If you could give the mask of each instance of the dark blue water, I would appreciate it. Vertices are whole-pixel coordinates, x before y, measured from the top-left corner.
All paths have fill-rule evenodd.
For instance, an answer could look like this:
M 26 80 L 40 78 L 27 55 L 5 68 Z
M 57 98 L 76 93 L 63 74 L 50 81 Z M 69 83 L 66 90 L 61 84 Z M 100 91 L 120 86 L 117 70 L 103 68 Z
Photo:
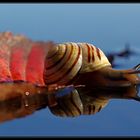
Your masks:
M 78 4 L 49 4 L 0 4 L 0 32 L 7 31 L 11 31 L 16 34 L 23 34 L 30 38 L 34 40 L 52 40 L 56 42 L 64 42 L 68 41 L 83 42 L 87 42 L 91 43 L 100 48 L 106 53 L 111 52 L 115 52 L 119 51 L 124 48 L 125 43 L 129 43 L 133 51 L 137 52 L 137 55 L 130 57 L 126 59 L 122 59 L 118 58 L 115 63 L 119 64 L 117 68 L 128 68 L 132 67 L 140 62 L 140 4 Z M 24 118 L 17 119 L 7 122 L 0 124 L 0 136 L 140 136 L 140 103 L 138 102 L 129 100 L 113 99 L 109 103 L 102 111 L 94 115 L 88 116 L 82 116 L 74 118 L 62 118 L 54 116 L 48 109 L 43 109 L 38 111 L 31 115 Z

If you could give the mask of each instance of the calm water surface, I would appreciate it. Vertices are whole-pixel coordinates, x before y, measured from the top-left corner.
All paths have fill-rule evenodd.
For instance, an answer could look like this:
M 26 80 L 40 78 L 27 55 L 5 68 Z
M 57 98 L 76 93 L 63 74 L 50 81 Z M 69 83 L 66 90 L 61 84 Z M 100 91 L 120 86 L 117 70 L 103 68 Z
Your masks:
M 132 67 L 136 65 L 140 62 L 140 4 L 78 4 L 45 4 L 0 4 L 0 32 L 7 31 L 11 31 L 16 34 L 23 34 L 30 38 L 34 40 L 52 40 L 56 42 L 64 42 L 68 41 L 83 42 L 87 42 L 91 43 L 100 48 L 106 53 L 111 52 L 116 52 L 124 49 L 125 42 L 130 44 L 130 49 L 136 52 L 136 54 L 128 58 L 119 58 L 115 60 L 118 69 L 123 68 L 128 68 Z M 17 119 L 0 124 L 0 136 L 140 136 L 140 102 L 130 100 L 113 99 L 109 103 L 102 111 L 94 115 L 88 116 L 82 116 L 74 118 L 63 118 L 54 116 L 47 108 L 37 111 L 33 114 L 23 118 Z

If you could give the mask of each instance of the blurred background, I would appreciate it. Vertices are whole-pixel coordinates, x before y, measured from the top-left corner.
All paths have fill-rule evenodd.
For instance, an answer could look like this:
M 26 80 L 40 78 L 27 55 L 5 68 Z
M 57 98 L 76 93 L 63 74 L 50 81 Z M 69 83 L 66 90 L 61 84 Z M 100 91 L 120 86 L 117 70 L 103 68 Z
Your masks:
M 97 47 L 101 48 L 106 54 L 112 52 L 117 52 L 124 49 L 127 43 L 130 47 L 130 49 L 136 54 L 134 55 L 123 59 L 119 58 L 115 60 L 118 69 L 130 68 L 136 65 L 140 62 L 140 4 L 130 4 L 94 3 L 74 3 L 64 3 L 58 4 L 45 3 L 43 4 L 0 4 L 0 32 L 9 31 L 13 32 L 15 34 L 22 34 L 29 38 L 33 40 L 41 40 L 45 41 L 50 40 L 57 42 L 86 42 L 94 44 Z M 55 116 L 46 108 L 38 111 L 33 114 L 28 116 L 24 118 L 17 119 L 7 122 L 0 124 L 0 136 L 140 136 L 140 103 L 135 101 L 130 100 L 112 99 L 109 103 L 102 111 L 94 115 L 88 116 L 82 116 L 74 118 L 63 118 Z

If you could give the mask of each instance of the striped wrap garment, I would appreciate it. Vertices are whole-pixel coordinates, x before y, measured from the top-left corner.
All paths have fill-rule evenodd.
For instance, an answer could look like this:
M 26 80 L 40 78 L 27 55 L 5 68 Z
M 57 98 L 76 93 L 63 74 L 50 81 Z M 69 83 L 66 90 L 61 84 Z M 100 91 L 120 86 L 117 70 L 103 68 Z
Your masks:
M 61 44 L 55 44 L 51 42 L 35 42 L 29 39 L 22 35 L 14 35 L 10 32 L 0 33 L 0 83 L 7 83 L 16 81 L 20 81 L 32 83 L 33 85 L 37 85 L 41 87 L 45 85 L 55 84 L 59 84 L 61 85 L 66 84 L 74 78 L 78 73 L 82 73 L 91 72 L 99 69 L 103 67 L 111 65 L 106 57 L 102 51 L 91 44 L 85 43 L 79 43 L 69 42 Z M 70 94 L 60 98 L 58 98 L 58 105 L 49 109 L 53 112 L 53 113 L 60 116 L 76 116 L 82 114 L 92 114 L 97 112 L 106 105 L 107 101 L 106 99 L 97 99 L 93 98 L 92 100 L 88 96 L 86 97 L 84 93 L 79 93 L 75 90 Z

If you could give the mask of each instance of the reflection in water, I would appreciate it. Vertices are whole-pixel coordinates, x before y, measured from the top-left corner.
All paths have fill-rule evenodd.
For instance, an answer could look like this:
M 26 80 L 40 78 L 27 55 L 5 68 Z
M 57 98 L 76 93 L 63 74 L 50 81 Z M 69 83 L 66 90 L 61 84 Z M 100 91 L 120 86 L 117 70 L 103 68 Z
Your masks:
M 2 122 L 15 119 L 15 118 L 19 118 L 24 117 L 33 113 L 37 110 L 41 109 L 47 106 L 47 95 L 42 92 L 35 93 L 34 90 L 34 86 L 30 84 L 21 83 L 15 84 L 17 83 L 8 83 L 4 84 L 0 84 L 0 92 L 1 90 L 0 97 L 0 122 Z M 8 88 L 10 90 L 7 90 Z M 27 90 L 29 92 L 26 92 Z M 4 90 L 5 88 L 6 90 Z M 25 92 L 23 92 L 24 90 Z
M 140 100 L 138 96 L 138 87 L 134 86 L 130 86 L 132 87 L 109 88 L 103 88 L 99 87 L 91 89 L 87 89 L 86 87 L 82 87 L 76 88 L 72 90 L 67 89 L 66 91 L 67 93 L 62 96 L 57 96 L 56 95 L 57 101 L 57 105 L 53 106 L 54 107 L 49 107 L 50 111 L 55 115 L 64 117 L 73 117 L 81 115 L 87 115 L 94 114 L 98 112 L 108 104 L 109 100 L 113 98 L 126 99 L 134 99 L 139 101 Z M 40 109 L 46 108 L 48 103 L 47 104 L 47 99 L 48 95 L 43 92 L 35 93 L 34 93 L 30 91 L 29 93 L 25 92 L 25 94 L 18 92 L 20 91 L 14 90 L 16 91 L 12 91 L 11 96 L 6 96 L 10 94 L 8 93 L 1 93 L 0 96 L 0 122 L 3 122 L 11 120 L 18 118 L 24 117 L 31 114 Z M 64 92 L 63 88 L 58 92 Z M 20 90 L 20 84 L 18 87 L 19 87 Z M 29 86 L 32 88 L 32 85 Z M 57 91 L 56 94 L 57 95 Z
M 138 87 L 134 86 L 129 86 L 131 87 L 110 88 L 103 88 L 99 87 L 91 89 L 81 88 L 76 89 L 71 92 L 71 94 L 63 96 L 63 97 L 57 99 L 58 101 L 58 105 L 54 107 L 51 107 L 50 109 L 53 114 L 60 116 L 69 116 L 73 117 L 75 116 L 84 115 L 88 114 L 88 115 L 97 113 L 98 112 L 108 104 L 109 100 L 114 98 L 125 99 L 129 99 L 140 100 L 138 96 Z

